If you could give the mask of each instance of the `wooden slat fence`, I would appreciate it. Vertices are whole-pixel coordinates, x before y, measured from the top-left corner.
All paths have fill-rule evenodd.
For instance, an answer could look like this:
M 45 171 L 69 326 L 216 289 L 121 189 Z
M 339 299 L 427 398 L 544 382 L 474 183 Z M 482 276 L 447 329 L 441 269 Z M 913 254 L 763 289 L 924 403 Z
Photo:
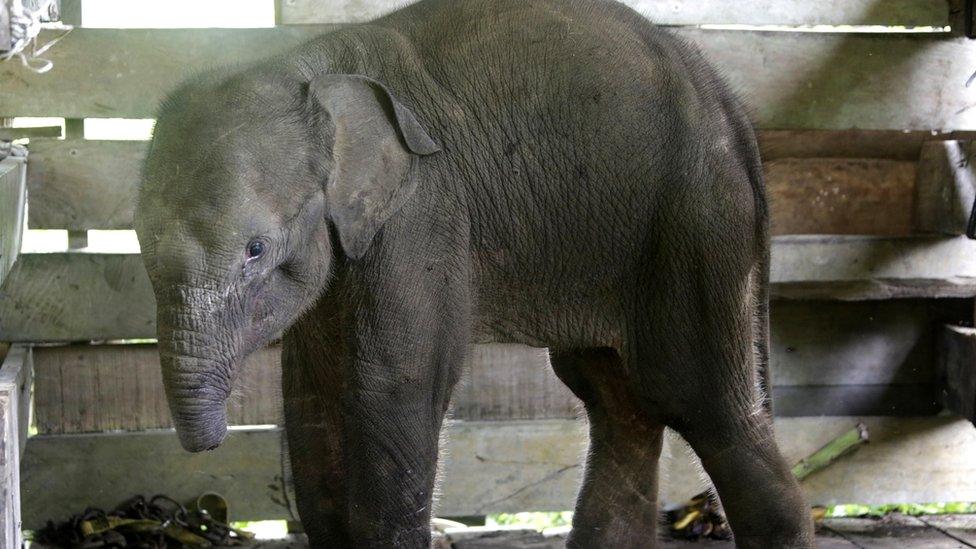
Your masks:
M 976 432 L 965 420 L 936 416 L 943 406 L 966 415 L 962 402 L 976 403 L 967 361 L 976 360 L 970 325 L 976 293 L 976 245 L 963 238 L 965 204 L 976 195 L 969 140 L 976 137 L 976 87 L 966 85 L 975 67 L 976 42 L 960 37 L 961 0 L 742 0 L 626 0 L 628 4 L 698 46 L 720 68 L 751 107 L 758 127 L 772 211 L 773 248 L 772 367 L 779 442 L 790 459 L 799 459 L 860 420 L 868 421 L 873 444 L 803 484 L 814 503 L 976 500 Z M 154 338 L 154 302 L 139 255 L 90 249 L 48 254 L 23 254 L 0 290 L 0 341 L 59 342 L 35 347 L 35 415 L 38 434 L 26 448 L 23 489 L 25 526 L 32 527 L 90 504 L 108 507 L 133 494 L 163 491 L 186 499 L 210 488 L 233 499 L 236 519 L 292 517 L 278 430 L 237 430 L 217 453 L 192 456 L 181 451 L 171 431 L 154 344 L 91 344 L 111 340 Z M 152 118 L 163 95 L 184 77 L 224 65 L 243 65 L 280 52 L 342 24 L 367 20 L 403 3 L 391 0 L 278 0 L 278 27 L 265 29 L 77 29 L 47 54 L 56 68 L 42 77 L 11 63 L 0 64 L 0 116 L 54 116 L 72 119 L 111 117 Z M 586 440 L 575 400 L 549 370 L 545 351 L 518 346 L 475 347 L 467 376 L 456 395 L 440 512 L 448 515 L 570 508 Z M 91 229 L 130 229 L 145 142 L 88 141 L 70 131 L 67 140 L 31 138 L 29 228 L 71 230 L 76 237 Z M 234 425 L 280 424 L 279 363 L 276 348 L 252 356 L 229 412 Z M 700 477 L 682 442 L 670 440 L 664 498 L 674 503 L 700 489 Z M 787 26 L 856 25 L 855 32 L 777 32 L 705 28 L 701 25 Z M 928 33 L 881 32 L 864 26 L 932 27 Z

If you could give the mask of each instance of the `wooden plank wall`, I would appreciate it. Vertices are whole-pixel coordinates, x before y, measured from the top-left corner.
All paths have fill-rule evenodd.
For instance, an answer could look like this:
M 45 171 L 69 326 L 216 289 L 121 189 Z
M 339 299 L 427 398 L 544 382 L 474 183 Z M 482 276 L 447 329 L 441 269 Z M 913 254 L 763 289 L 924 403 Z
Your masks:
M 976 49 L 971 40 L 933 35 L 805 33 L 734 31 L 681 28 L 674 31 L 700 48 L 750 104 L 759 127 L 777 129 L 976 130 L 976 110 L 965 108 L 976 99 L 976 88 L 964 86 L 972 72 L 969 62 Z M 0 65 L 0 77 L 6 84 L 0 98 L 0 116 L 38 116 L 151 118 L 164 94 L 182 79 L 215 66 L 241 65 L 288 49 L 331 28 L 298 26 L 267 29 L 195 29 L 161 30 L 77 29 L 47 54 L 58 69 L 40 76 L 11 63 Z M 124 50 L 128 55 L 104 55 Z M 43 87 L 45 94 L 29 93 Z
M 741 0 L 731 3 L 726 0 L 699 0 L 692 2 L 680 2 L 656 0 L 622 0 L 628 5 L 659 25 L 688 26 L 707 24 L 775 25 L 784 26 L 840 25 L 927 27 L 943 27 L 949 25 L 949 4 L 944 0 L 832 0 L 813 3 L 799 2 L 781 2 L 766 0 Z M 326 4 L 313 0 L 276 0 L 278 23 L 285 25 L 302 24 L 363 22 L 388 13 L 397 7 L 411 2 L 382 0 L 339 0 Z
M 776 302 L 773 309 L 772 364 L 775 405 L 780 416 L 859 415 L 913 416 L 931 414 L 939 411 L 934 363 L 935 326 L 966 313 L 967 303 L 956 301 L 935 304 L 922 300 L 851 303 L 791 301 Z M 155 345 L 73 345 L 35 348 L 35 422 L 40 435 L 165 428 L 172 426 L 165 399 Z M 546 351 L 514 345 L 475 346 L 466 375 L 454 396 L 453 417 L 458 420 L 513 420 L 574 418 L 578 415 L 578 403 L 550 370 Z M 255 353 L 244 367 L 229 412 L 231 425 L 280 424 L 280 359 L 276 348 Z
M 25 456 L 23 489 L 24 527 L 36 528 L 50 518 L 62 518 L 88 505 L 109 507 L 137 493 L 150 494 L 165 486 L 169 494 L 185 501 L 197 497 L 202 486 L 223 493 L 232 503 L 235 520 L 293 518 L 292 506 L 282 475 L 280 431 L 232 431 L 223 445 L 214 452 L 195 454 L 184 453 L 173 433 L 97 434 L 34 437 Z M 843 503 L 887 504 L 893 502 L 976 501 L 976 462 L 970 457 L 976 448 L 976 431 L 967 420 L 948 417 L 904 418 L 864 417 L 820 418 L 777 418 L 777 442 L 788 460 L 796 463 L 859 422 L 867 424 L 872 443 L 801 483 L 811 504 L 825 505 Z M 434 511 L 441 516 L 474 515 L 531 510 L 556 511 L 571 509 L 578 486 L 587 437 L 579 421 L 558 419 L 517 422 L 458 422 L 447 427 L 447 445 L 443 454 L 440 493 Z M 666 506 L 681 503 L 702 490 L 703 480 L 689 448 L 672 432 L 667 438 L 662 463 L 662 501 Z
M 831 0 L 813 3 L 790 0 L 699 1 L 627 0 L 629 4 L 700 47 L 748 102 L 757 122 L 773 216 L 774 247 L 772 369 L 781 446 L 795 460 L 866 416 L 874 435 L 871 447 L 805 483 L 812 501 L 819 503 L 970 500 L 976 498 L 970 455 L 976 451 L 976 433 L 964 422 L 932 416 L 941 409 L 937 363 L 944 354 L 940 326 L 971 321 L 976 285 L 976 245 L 961 238 L 960 206 L 970 195 L 971 168 L 957 161 L 976 133 L 976 86 L 967 87 L 976 42 L 958 37 L 959 0 Z M 155 314 L 152 295 L 138 254 L 103 253 L 91 248 L 83 252 L 23 255 L 0 295 L 0 340 L 82 342 L 86 344 L 36 347 L 36 423 L 41 436 L 31 440 L 25 460 L 24 505 L 27 526 L 90 504 L 110 506 L 136 492 L 164 491 L 182 497 L 213 488 L 234 499 L 240 518 L 289 518 L 278 431 L 236 432 L 218 453 L 192 456 L 181 452 L 172 433 L 142 431 L 170 427 L 154 345 L 90 345 L 92 341 L 154 337 Z M 367 19 L 401 2 L 374 0 L 315 1 L 279 0 L 277 29 L 77 29 L 47 54 L 56 69 L 41 77 L 10 63 L 0 64 L 0 116 L 151 118 L 162 95 L 183 77 L 221 65 L 242 65 L 282 51 L 337 25 Z M 579 405 L 548 369 L 544 351 L 515 346 L 475 347 L 467 378 L 457 392 L 441 512 L 451 514 L 570 508 L 577 484 L 585 437 L 575 419 Z M 88 141 L 72 135 L 67 140 L 32 139 L 29 177 L 31 229 L 129 229 L 145 142 Z M 230 411 L 233 424 L 279 424 L 278 357 L 274 348 L 252 357 Z M 954 27 L 954 32 L 920 34 L 769 32 L 696 28 L 703 24 L 804 26 L 849 24 Z M 680 442 L 670 441 L 665 499 L 676 502 L 698 489 L 700 476 Z
M 772 234 L 797 234 L 814 233 L 904 236 L 914 232 L 914 204 L 916 164 L 908 161 L 872 158 L 785 158 L 768 161 L 765 166 L 767 187 L 773 211 Z M 82 230 L 95 229 L 131 229 L 132 220 L 145 143 L 127 141 L 40 140 L 32 145 L 29 184 L 32 202 L 30 228 Z M 875 215 L 879 208 L 885 208 L 887 216 Z

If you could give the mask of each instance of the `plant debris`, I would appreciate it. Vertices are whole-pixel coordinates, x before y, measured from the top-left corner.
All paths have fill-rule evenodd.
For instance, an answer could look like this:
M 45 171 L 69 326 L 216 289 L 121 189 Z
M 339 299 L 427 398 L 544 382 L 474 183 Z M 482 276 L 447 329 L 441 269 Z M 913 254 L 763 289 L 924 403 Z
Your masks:
M 175 500 L 165 495 L 155 495 L 147 501 L 142 495 L 130 499 L 109 512 L 92 507 L 60 523 L 48 522 L 46 526 L 35 533 L 33 542 L 43 545 L 83 549 L 132 547 L 149 549 L 226 547 L 246 545 L 254 537 L 252 533 L 233 528 L 227 522 L 227 505 L 223 497 L 210 492 L 199 499 L 191 511 Z

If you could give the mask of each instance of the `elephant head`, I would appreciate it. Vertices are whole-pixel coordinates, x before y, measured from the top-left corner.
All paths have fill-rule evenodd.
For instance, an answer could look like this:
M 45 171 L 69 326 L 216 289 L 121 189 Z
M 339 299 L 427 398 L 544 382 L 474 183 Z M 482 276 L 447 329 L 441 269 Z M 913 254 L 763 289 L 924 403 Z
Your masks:
M 144 170 L 135 219 L 142 255 L 156 296 L 158 341 L 166 394 L 181 444 L 189 451 L 213 450 L 226 436 L 226 403 L 241 363 L 253 351 L 270 343 L 299 317 L 327 287 L 334 261 L 359 261 L 384 224 L 410 197 L 417 187 L 419 157 L 439 151 L 415 116 L 381 84 L 364 76 L 328 74 L 309 81 L 253 69 L 249 72 L 192 80 L 173 93 L 161 106 Z

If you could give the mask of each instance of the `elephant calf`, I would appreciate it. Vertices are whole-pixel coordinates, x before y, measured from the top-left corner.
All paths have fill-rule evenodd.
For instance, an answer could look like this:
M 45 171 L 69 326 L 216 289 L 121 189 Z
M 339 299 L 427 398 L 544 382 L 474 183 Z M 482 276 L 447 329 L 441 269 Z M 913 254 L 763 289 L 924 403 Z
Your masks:
M 762 381 L 768 353 L 768 217 L 757 145 L 744 110 L 700 53 L 620 4 L 598 0 L 425 0 L 372 22 L 340 28 L 267 61 L 240 70 L 204 74 L 183 84 L 161 106 L 140 192 L 136 228 L 158 304 L 158 336 L 166 392 L 181 444 L 191 452 L 214 449 L 226 435 L 226 403 L 243 358 L 284 332 L 283 388 L 287 433 L 301 519 L 314 547 L 427 547 L 441 425 L 471 343 L 516 342 L 551 349 L 554 371 L 586 405 L 591 442 L 569 546 L 590 548 L 647 547 L 656 544 L 657 466 L 665 425 L 675 428 L 695 449 L 721 496 L 738 543 L 742 547 L 811 546 L 812 528 L 801 492 L 775 444 Z

